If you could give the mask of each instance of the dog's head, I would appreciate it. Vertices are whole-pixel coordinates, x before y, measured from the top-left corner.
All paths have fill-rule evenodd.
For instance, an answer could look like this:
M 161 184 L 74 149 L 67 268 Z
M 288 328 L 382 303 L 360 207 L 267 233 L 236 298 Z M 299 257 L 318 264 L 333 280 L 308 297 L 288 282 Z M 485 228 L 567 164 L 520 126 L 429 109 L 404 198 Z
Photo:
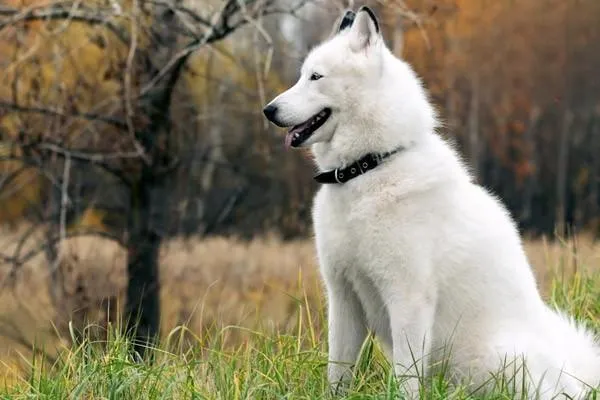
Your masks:
M 263 111 L 266 117 L 277 126 L 291 128 L 286 136 L 285 142 L 287 146 L 295 147 L 306 146 L 316 143 L 330 141 L 341 122 L 349 120 L 356 112 L 365 91 L 374 80 L 378 79 L 381 72 L 384 45 L 376 15 L 368 8 L 363 6 L 357 13 L 348 10 L 336 25 L 332 37 L 311 52 L 303 64 L 300 77 L 296 84 L 266 105 Z

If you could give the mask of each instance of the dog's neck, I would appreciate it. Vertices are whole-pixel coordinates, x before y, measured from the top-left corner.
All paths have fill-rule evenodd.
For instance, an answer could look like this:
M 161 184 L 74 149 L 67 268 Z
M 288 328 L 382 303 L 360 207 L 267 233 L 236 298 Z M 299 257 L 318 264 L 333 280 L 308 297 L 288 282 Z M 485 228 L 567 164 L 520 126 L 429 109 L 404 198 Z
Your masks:
M 312 151 L 317 165 L 321 171 L 346 167 L 367 154 L 383 154 L 401 147 L 407 149 L 415 146 L 428 135 L 433 134 L 437 124 L 435 113 L 416 75 L 410 66 L 386 51 L 385 57 L 389 57 L 389 62 L 383 63 L 390 66 L 381 71 L 382 76 L 366 89 L 371 93 L 363 93 L 363 98 L 370 100 L 359 104 L 356 108 L 339 117 L 339 123 L 330 141 L 313 144 Z
M 320 171 L 324 171 L 345 168 L 370 154 L 374 156 L 391 153 L 395 153 L 401 150 L 403 151 L 412 147 L 416 144 L 410 141 L 385 144 L 382 140 L 379 145 L 369 146 L 344 146 L 344 142 L 338 145 L 333 141 L 328 142 L 318 143 L 311 146 L 315 161 Z
M 317 143 L 312 146 L 312 152 L 319 170 L 323 171 L 346 167 L 368 154 L 380 155 L 392 152 L 398 149 L 408 150 L 416 146 L 429 135 L 433 133 L 434 120 L 414 123 L 399 121 L 393 116 L 403 111 L 389 106 L 387 112 L 380 113 L 380 118 L 373 120 L 369 120 L 358 118 L 349 119 L 337 128 L 331 140 Z

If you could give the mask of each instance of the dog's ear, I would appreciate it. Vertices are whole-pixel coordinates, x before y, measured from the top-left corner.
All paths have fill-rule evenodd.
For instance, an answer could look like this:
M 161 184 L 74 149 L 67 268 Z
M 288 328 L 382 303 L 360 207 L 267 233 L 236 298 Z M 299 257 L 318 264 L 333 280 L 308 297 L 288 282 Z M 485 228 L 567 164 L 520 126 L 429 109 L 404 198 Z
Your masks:
M 356 13 L 348 9 L 336 22 L 332 31 L 330 37 L 334 36 L 343 31 L 351 27 L 355 19 Z
M 347 10 L 344 14 L 339 24 L 338 28 L 338 32 L 340 32 L 351 27 L 353 23 L 356 16 L 356 13 L 350 10 Z
M 374 13 L 370 8 L 364 6 L 359 9 L 356 15 L 350 31 L 350 45 L 353 51 L 358 51 L 363 50 L 378 40 L 379 40 L 381 35 L 379 23 Z

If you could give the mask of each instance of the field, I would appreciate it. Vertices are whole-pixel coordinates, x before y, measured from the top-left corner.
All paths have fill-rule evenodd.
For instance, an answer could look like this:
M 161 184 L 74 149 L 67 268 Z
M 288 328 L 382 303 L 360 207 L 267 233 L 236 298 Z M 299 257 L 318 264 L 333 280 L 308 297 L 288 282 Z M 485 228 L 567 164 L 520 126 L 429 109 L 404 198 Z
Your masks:
M 329 397 L 325 375 L 326 346 L 324 331 L 324 303 L 312 243 L 308 240 L 283 242 L 273 236 L 246 242 L 230 238 L 213 238 L 202 241 L 177 239 L 165 244 L 161 255 L 162 275 L 162 342 L 154 352 L 153 363 L 136 363 L 128 356 L 126 339 L 120 335 L 118 318 L 125 281 L 122 250 L 108 241 L 96 238 L 69 239 L 62 249 L 60 290 L 58 295 L 48 281 L 48 269 L 40 255 L 18 272 L 14 284 L 6 285 L 0 298 L 0 325 L 4 383 L 0 398 L 95 399 L 308 399 Z M 584 237 L 551 243 L 543 240 L 527 241 L 526 246 L 546 300 L 570 312 L 600 331 L 600 247 Z M 398 388 L 376 343 L 366 342 L 354 384 L 346 398 L 375 399 L 399 398 Z M 423 398 L 471 398 L 463 388 L 449 386 L 441 376 L 424 383 Z M 498 389 L 490 398 L 510 398 L 511 382 L 498 382 Z M 13 241 L 6 232 L 3 250 L 11 249 Z M 72 345 L 71 336 L 81 339 L 78 345 Z M 37 351 L 33 353 L 27 347 L 35 343 Z M 99 300 L 110 296 L 110 304 Z M 82 334 L 75 332 L 89 324 Z

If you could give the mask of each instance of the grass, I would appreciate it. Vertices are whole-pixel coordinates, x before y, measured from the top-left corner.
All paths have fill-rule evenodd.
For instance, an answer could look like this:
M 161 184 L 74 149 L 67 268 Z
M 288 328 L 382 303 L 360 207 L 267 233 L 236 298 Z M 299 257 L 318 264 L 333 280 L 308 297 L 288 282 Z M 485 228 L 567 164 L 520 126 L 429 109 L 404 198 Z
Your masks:
M 166 337 L 160 347 L 153 350 L 154 363 L 137 363 L 129 356 L 127 339 L 119 334 L 119 329 L 111 329 L 106 341 L 87 340 L 75 348 L 65 348 L 54 365 L 47 368 L 32 362 L 28 379 L 4 389 L 0 397 L 7 399 L 248 399 L 313 399 L 330 398 L 326 378 L 326 352 L 323 335 L 307 322 L 311 320 L 305 303 L 299 303 L 296 311 L 297 327 L 295 332 L 266 334 L 262 331 L 252 331 L 239 327 L 229 327 L 211 334 L 196 336 L 183 327 L 176 328 Z M 344 397 L 348 399 L 401 399 L 401 392 L 387 362 L 374 341 L 366 341 L 352 388 Z M 553 287 L 551 300 L 564 308 L 577 311 L 579 317 L 586 317 L 596 328 L 600 328 L 599 310 L 600 290 L 593 279 L 575 276 L 566 286 L 556 282 Z M 428 381 L 425 385 L 422 398 L 431 399 L 473 399 L 465 388 L 452 386 L 441 376 Z M 222 342 L 229 330 L 243 330 L 246 340 L 226 350 Z M 510 383 L 498 381 L 498 389 L 485 398 L 502 399 L 512 398 Z
M 57 332 L 64 337 L 42 340 L 31 340 L 53 357 L 44 359 L 19 347 L 21 369 L 16 374 L 13 362 L 8 364 L 4 385 L 0 384 L 0 399 L 313 399 L 330 398 L 326 377 L 326 353 L 324 304 L 319 285 L 312 246 L 309 241 L 283 243 L 275 238 L 256 239 L 253 243 L 215 237 L 203 242 L 177 240 L 166 244 L 161 255 L 163 270 L 163 331 L 160 345 L 151 350 L 154 362 L 137 363 L 129 355 L 127 339 L 119 333 L 118 320 L 110 322 L 92 321 L 79 345 L 71 345 L 69 329 Z M 560 243 L 528 240 L 526 247 L 547 301 L 571 313 L 600 333 L 600 248 L 590 241 L 581 238 Z M 82 278 L 89 292 L 110 290 L 117 300 L 122 289 L 121 254 L 107 242 L 88 242 L 84 240 L 68 242 L 65 251 L 64 268 L 76 277 L 65 280 L 75 288 Z M 9 296 L 5 298 L 2 330 L 9 331 L 7 323 L 21 324 L 21 331 L 33 336 L 45 326 L 42 321 L 61 315 L 46 291 L 39 264 L 33 264 L 11 296 L 18 296 L 20 307 L 10 312 Z M 365 344 L 353 384 L 344 399 L 382 399 L 403 398 L 387 362 L 376 343 L 369 341 Z M 423 399 L 474 399 L 465 388 L 450 385 L 443 375 L 424 382 Z M 497 389 L 485 399 L 512 399 L 510 383 L 499 380 Z M 36 318 L 27 319 L 16 312 L 26 306 L 32 316 L 40 309 Z M 5 339 L 6 354 L 15 354 L 16 345 Z M 81 304 L 71 298 L 63 304 Z M 37 321 L 35 325 L 25 325 L 32 319 Z M 71 331 L 79 328 L 72 324 Z

